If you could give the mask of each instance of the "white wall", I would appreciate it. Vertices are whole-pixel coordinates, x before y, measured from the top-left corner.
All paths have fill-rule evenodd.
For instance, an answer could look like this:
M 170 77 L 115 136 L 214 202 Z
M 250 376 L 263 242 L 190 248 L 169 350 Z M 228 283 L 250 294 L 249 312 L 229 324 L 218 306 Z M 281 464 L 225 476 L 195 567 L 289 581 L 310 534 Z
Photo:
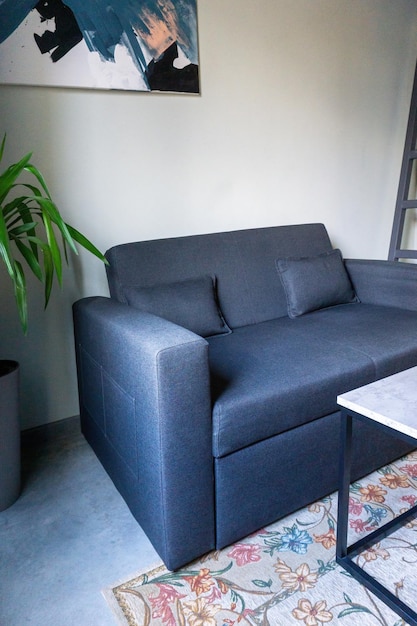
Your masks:
M 114 244 L 132 240 L 260 226 L 317 221 L 325 221 L 335 245 L 340 246 L 345 256 L 383 258 L 387 255 L 417 49 L 417 4 L 412 0 L 218 0 L 198 0 L 202 96 L 192 96 L 0 86 L 1 131 L 8 131 L 8 148 L 4 160 L 17 159 L 23 153 L 33 149 L 36 163 L 46 176 L 54 196 L 66 218 L 104 250 Z M 107 294 L 104 269 L 98 261 L 82 253 L 80 259 L 72 260 L 63 293 L 56 289 L 50 309 L 43 313 L 41 292 L 31 288 L 30 329 L 26 339 L 21 335 L 6 274 L 0 271 L 0 358 L 15 358 L 21 362 L 22 390 L 22 424 L 24 428 L 78 414 L 70 304 L 81 295 Z

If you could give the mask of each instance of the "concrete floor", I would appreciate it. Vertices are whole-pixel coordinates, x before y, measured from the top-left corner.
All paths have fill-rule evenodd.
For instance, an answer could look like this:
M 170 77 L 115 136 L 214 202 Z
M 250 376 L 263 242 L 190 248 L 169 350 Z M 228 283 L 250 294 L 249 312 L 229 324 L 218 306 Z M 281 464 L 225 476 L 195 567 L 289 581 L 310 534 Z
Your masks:
M 161 561 L 80 432 L 78 419 L 72 418 L 23 433 L 22 492 L 16 503 L 0 514 L 0 626 L 9 626 L 114 626 L 116 622 L 100 591 L 140 571 L 149 569 Z

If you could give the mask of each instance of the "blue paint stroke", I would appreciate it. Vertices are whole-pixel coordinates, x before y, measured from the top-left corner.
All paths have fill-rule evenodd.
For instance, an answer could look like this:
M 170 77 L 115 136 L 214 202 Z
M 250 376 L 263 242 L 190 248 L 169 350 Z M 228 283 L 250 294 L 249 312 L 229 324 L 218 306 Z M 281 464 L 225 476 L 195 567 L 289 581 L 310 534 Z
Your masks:
M 198 64 L 196 0 L 65 0 L 65 4 L 72 10 L 89 50 L 98 52 L 103 60 L 114 61 L 115 48 L 119 44 L 127 48 L 138 69 L 144 77 L 147 65 L 144 52 L 146 45 L 145 41 L 138 42 L 135 32 L 139 34 L 148 30 L 145 14 L 147 10 L 165 22 L 164 9 L 171 8 L 171 12 L 174 16 L 178 33 L 178 42 L 192 64 Z M 11 35 L 37 4 L 36 0 L 0 0 L 0 44 Z
M 30 11 L 35 7 L 36 3 L 34 0 L 0 0 L 0 43 L 2 43 L 20 24 L 27 16 Z

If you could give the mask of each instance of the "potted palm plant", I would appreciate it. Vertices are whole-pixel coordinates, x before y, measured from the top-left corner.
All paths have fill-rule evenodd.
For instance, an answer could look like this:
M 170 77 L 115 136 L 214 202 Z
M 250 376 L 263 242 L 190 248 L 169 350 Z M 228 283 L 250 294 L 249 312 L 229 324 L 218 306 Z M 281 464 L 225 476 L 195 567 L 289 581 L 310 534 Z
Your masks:
M 0 173 L 0 259 L 4 264 L 13 285 L 15 299 L 23 333 L 27 334 L 28 320 L 27 293 L 25 271 L 29 270 L 44 286 L 45 308 L 48 304 L 55 277 L 62 286 L 63 271 L 63 258 L 68 261 L 68 249 L 78 254 L 77 243 L 105 263 L 105 256 L 81 233 L 64 221 L 52 198 L 42 174 L 31 162 L 32 153 L 28 153 L 17 162 L 10 165 Z M 0 359 L 0 511 L 11 505 L 17 499 L 20 489 L 20 434 L 18 410 L 18 362 Z M 0 163 L 2 162 L 6 139 L 5 134 L 0 146 Z

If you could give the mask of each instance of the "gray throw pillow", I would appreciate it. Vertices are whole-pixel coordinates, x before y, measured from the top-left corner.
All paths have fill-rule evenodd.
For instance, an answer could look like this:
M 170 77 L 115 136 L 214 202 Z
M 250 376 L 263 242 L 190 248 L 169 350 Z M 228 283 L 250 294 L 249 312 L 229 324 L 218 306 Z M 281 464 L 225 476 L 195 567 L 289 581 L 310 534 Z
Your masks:
M 276 266 L 286 294 L 289 318 L 294 318 L 308 312 L 340 304 L 358 302 L 349 277 L 345 268 L 340 250 L 336 249 L 314 257 L 299 258 L 291 257 L 276 260 Z
M 188 329 L 203 337 L 231 332 L 224 319 L 217 302 L 215 280 L 209 275 L 202 277 L 148 287 L 129 287 L 125 289 L 125 294 L 128 304 L 147 312 L 157 315 Z

